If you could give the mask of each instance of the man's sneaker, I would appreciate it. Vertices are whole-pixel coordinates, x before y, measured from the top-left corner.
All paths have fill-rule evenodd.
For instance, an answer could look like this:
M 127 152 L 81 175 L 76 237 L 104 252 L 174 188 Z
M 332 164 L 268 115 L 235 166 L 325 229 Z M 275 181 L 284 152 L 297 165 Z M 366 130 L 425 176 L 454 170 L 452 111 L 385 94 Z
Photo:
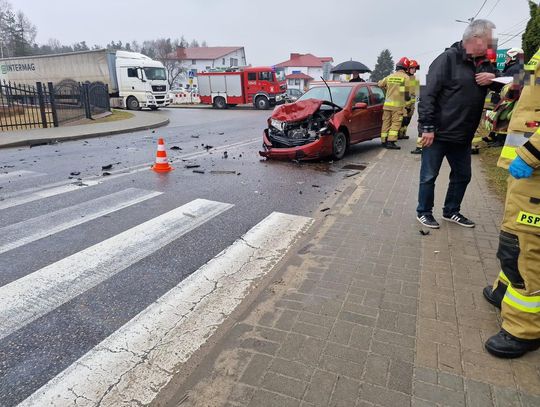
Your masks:
M 476 224 L 461 214 L 459 213 L 454 213 L 456 214 L 448 215 L 444 215 L 443 213 L 443 219 L 447 221 L 456 223 L 464 227 L 470 228 L 474 228 Z
M 419 215 L 418 214 L 417 219 L 423 226 L 434 229 L 438 229 L 440 226 L 438 222 L 435 219 L 432 214 L 425 214 L 423 215 Z
M 416 149 L 411 151 L 411 154 L 421 154 L 422 152 L 422 148 L 418 147 L 416 147 Z

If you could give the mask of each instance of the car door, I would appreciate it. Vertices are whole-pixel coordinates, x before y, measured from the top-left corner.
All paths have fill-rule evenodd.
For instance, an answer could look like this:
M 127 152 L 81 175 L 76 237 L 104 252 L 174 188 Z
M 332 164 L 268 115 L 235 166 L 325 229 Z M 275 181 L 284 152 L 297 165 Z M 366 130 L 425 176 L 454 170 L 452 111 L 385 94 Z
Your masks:
M 370 112 L 371 110 L 371 122 L 369 128 L 370 138 L 379 137 L 380 135 L 382 124 L 383 107 L 385 99 L 385 95 L 383 90 L 379 87 L 375 85 L 369 86 L 371 95 L 370 99 L 371 101 Z
M 364 85 L 357 88 L 353 97 L 351 107 L 352 111 L 351 112 L 349 129 L 351 133 L 351 143 L 356 143 L 369 138 L 370 130 L 372 123 L 370 108 L 370 94 L 367 86 Z M 356 103 L 366 103 L 367 107 L 364 109 L 353 109 Z

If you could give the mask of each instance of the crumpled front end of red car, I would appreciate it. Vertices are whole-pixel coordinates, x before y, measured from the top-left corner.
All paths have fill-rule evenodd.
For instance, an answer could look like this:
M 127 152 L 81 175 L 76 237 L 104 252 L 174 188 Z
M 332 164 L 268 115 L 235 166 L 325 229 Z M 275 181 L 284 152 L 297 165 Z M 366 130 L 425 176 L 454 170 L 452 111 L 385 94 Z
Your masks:
M 309 99 L 305 101 L 299 101 L 294 104 L 279 106 L 268 120 L 268 128 L 263 131 L 263 150 L 259 152 L 261 156 L 274 159 L 299 160 L 309 160 L 323 158 L 333 154 L 333 136 L 335 129 L 330 120 L 335 112 L 334 108 L 319 100 Z

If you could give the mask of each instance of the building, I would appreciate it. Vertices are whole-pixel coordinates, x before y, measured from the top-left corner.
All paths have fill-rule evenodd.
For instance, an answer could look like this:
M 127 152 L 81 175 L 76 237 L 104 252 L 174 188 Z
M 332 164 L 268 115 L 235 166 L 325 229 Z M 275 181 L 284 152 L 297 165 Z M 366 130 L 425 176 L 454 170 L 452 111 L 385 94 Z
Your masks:
M 279 64 L 275 65 L 276 70 L 283 70 L 286 78 L 288 87 L 292 89 L 297 89 L 304 91 L 312 80 L 318 80 L 322 77 L 326 80 L 330 79 L 330 71 L 332 67 L 333 58 L 329 57 L 317 57 L 309 53 L 308 54 L 290 53 L 290 59 Z
M 244 47 L 235 46 L 237 47 L 200 47 L 190 48 L 178 47 L 175 54 L 174 52 L 170 57 L 181 62 L 183 68 L 187 71 L 201 72 L 217 68 L 226 68 L 236 66 L 247 66 Z M 188 75 L 181 75 L 179 82 L 184 85 L 189 81 Z

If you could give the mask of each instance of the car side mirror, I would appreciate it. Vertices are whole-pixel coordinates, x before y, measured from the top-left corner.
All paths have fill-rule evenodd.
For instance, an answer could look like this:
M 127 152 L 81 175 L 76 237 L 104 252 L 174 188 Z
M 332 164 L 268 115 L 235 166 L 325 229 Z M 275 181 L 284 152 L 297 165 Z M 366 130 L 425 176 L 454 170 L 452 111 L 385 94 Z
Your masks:
M 366 109 L 368 105 L 364 102 L 358 102 L 353 106 L 353 110 Z

